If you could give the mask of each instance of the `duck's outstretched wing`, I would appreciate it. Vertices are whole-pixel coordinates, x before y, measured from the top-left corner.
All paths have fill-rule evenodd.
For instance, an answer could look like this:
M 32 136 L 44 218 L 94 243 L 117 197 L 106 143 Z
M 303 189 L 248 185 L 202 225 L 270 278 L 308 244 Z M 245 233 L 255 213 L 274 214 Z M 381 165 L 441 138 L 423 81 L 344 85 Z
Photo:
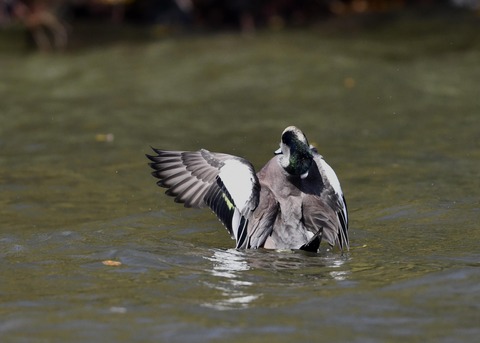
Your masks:
M 152 161 L 149 165 L 155 170 L 151 174 L 158 179 L 157 185 L 167 188 L 166 194 L 175 197 L 175 202 L 184 203 L 186 207 L 194 207 L 199 208 L 209 206 L 228 230 L 232 237 L 236 239 L 236 247 L 243 247 L 247 237 L 248 220 L 257 206 L 259 201 L 260 185 L 253 167 L 247 160 L 231 155 L 211 152 L 203 149 L 195 152 L 181 151 L 169 151 L 152 148 L 156 155 L 145 155 Z
M 323 227 L 323 233 L 322 237 L 332 246 L 336 245 L 342 250 L 349 250 L 348 223 L 348 216 L 347 205 L 338 179 L 334 171 L 326 162 L 321 155 L 315 153 L 314 159 L 319 169 L 323 182 L 323 190 L 320 196 L 320 200 L 334 212 L 336 216 L 326 215 L 329 211 L 325 208 L 322 215 L 315 216 L 310 218 L 313 224 L 318 227 Z

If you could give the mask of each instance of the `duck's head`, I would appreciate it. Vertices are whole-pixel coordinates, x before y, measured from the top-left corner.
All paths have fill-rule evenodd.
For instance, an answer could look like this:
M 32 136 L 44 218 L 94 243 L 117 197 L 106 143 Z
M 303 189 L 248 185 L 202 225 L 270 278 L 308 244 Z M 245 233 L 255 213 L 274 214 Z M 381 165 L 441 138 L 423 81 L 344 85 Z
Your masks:
M 294 126 L 288 126 L 283 132 L 281 137 L 280 148 L 274 153 L 279 156 L 279 160 L 280 164 L 289 175 L 301 177 L 302 179 L 307 177 L 313 161 L 313 157 L 311 149 L 306 137 L 301 130 Z

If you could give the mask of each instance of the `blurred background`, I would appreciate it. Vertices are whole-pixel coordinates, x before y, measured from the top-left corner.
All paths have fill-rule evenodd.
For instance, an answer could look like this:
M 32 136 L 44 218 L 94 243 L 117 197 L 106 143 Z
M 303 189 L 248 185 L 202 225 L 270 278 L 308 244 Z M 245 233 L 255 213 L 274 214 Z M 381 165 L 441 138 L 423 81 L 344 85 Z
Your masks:
M 226 30 L 236 30 L 249 35 L 260 29 L 277 29 L 311 26 L 330 19 L 362 14 L 370 19 L 387 16 L 393 12 L 402 10 L 415 9 L 427 12 L 442 10 L 446 11 L 458 9 L 474 12 L 480 11 L 480 1 L 476 0 L 300 0 L 229 0 L 225 1 L 209 0 L 0 0 L 0 28 L 4 31 L 1 37 L 3 41 L 18 31 L 25 31 L 25 43 L 42 51 L 63 50 L 70 46 L 75 46 L 80 42 L 87 45 L 98 42 L 100 37 L 113 39 L 127 33 L 121 31 L 121 26 L 135 26 L 137 30 L 141 27 L 144 35 L 162 36 L 182 32 L 208 32 Z M 112 25 L 117 26 L 116 34 L 112 32 Z M 92 34 L 92 25 L 96 28 Z

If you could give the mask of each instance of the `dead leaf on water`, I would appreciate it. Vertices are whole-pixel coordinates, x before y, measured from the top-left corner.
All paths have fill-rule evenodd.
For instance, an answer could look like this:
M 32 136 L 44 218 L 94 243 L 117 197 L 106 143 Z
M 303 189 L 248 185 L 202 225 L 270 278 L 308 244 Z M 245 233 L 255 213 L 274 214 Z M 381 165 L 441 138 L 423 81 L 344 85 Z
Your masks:
M 120 266 L 123 264 L 119 261 L 109 260 L 105 260 L 101 262 L 103 263 L 102 264 L 106 265 L 107 266 Z

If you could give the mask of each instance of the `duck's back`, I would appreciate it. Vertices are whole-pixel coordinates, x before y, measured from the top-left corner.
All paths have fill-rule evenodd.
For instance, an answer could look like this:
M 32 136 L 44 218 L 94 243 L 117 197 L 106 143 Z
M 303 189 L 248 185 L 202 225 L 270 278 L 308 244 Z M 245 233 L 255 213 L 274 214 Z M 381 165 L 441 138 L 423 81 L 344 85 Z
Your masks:
M 327 240 L 331 245 L 335 244 L 335 239 L 331 237 L 333 232 L 338 232 L 337 217 L 335 206 L 328 193 L 328 185 L 325 185 L 318 162 L 312 164 L 308 176 L 303 179 L 293 176 L 289 176 L 280 165 L 277 156 L 269 161 L 257 174 L 261 188 L 259 205 L 251 221 L 253 230 L 252 239 L 260 233 L 261 239 L 255 239 L 258 248 L 262 246 L 269 249 L 299 249 L 316 250 L 325 231 Z M 259 245 L 259 241 L 264 239 L 263 245 Z
M 263 247 L 269 249 L 298 249 L 310 239 L 314 235 L 308 233 L 302 222 L 302 204 L 303 198 L 301 190 L 290 181 L 286 173 L 278 162 L 278 157 L 273 157 L 257 174 L 260 185 L 260 192 L 259 205 L 254 214 L 251 220 L 252 226 L 252 238 L 251 242 L 255 242 L 258 247 Z M 259 235 L 263 239 L 256 239 Z

